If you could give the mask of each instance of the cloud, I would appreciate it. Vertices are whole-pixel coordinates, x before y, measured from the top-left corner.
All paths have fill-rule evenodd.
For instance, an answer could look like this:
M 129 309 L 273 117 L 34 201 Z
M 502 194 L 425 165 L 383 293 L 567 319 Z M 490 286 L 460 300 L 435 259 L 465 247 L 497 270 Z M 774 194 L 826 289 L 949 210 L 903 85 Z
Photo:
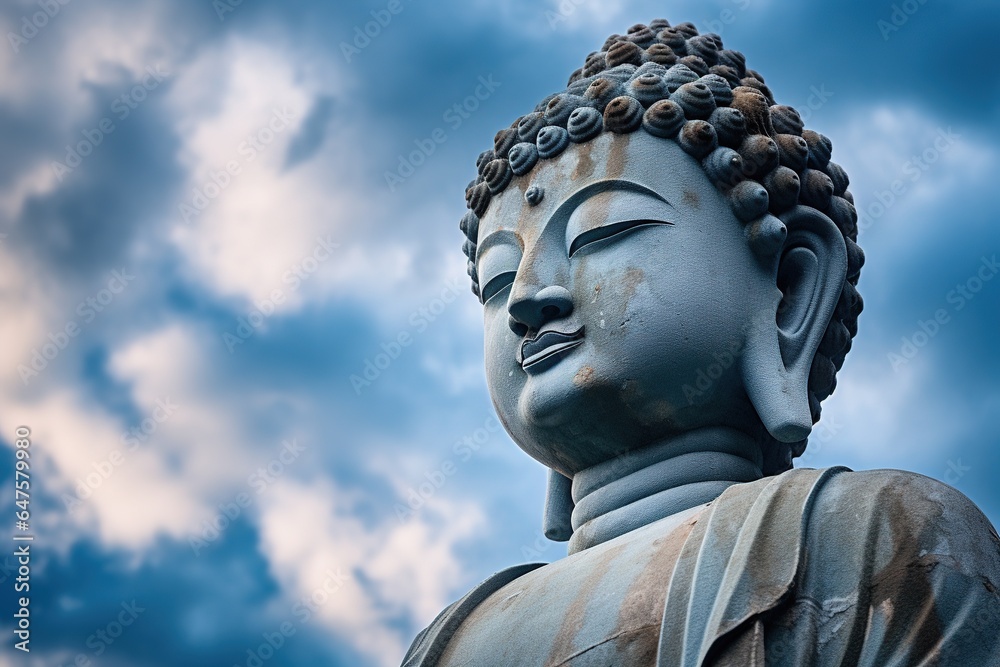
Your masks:
M 324 210 L 319 195 L 299 178 L 283 172 L 286 153 L 316 93 L 296 80 L 295 68 L 285 53 L 268 46 L 235 37 L 204 53 L 181 75 L 172 91 L 172 105 L 182 139 L 181 158 L 189 178 L 170 234 L 189 266 L 192 280 L 222 297 L 237 298 L 247 305 L 283 286 L 282 275 L 307 254 L 318 235 L 337 232 L 336 207 Z M 216 80 L 217 86 L 211 92 L 203 88 L 205 80 Z M 344 192 L 341 210 L 350 210 L 349 196 Z M 220 64 L 225 74 L 219 77 Z
M 312 108 L 304 119 L 300 131 L 293 139 L 289 145 L 284 168 L 288 170 L 312 157 L 322 147 L 330 121 L 334 111 L 334 99 L 329 96 L 321 96 L 314 103 Z
M 996 149 L 992 144 L 983 142 L 977 130 L 933 117 L 913 106 L 858 105 L 828 131 L 834 137 L 834 160 L 842 163 L 852 180 L 851 190 L 859 210 L 860 240 L 864 246 L 871 238 L 893 234 L 893 252 L 898 257 L 913 242 L 919 243 L 938 222 L 937 217 L 921 214 L 932 207 L 955 203 L 988 179 L 997 161 Z M 892 229 L 905 224 L 905 230 Z
M 290 598 L 312 602 L 313 613 L 341 639 L 372 660 L 372 664 L 398 665 L 411 637 L 389 628 L 401 615 L 408 625 L 426 625 L 455 596 L 455 582 L 463 580 L 465 567 L 455 554 L 456 547 L 481 532 L 483 516 L 474 505 L 459 507 L 436 498 L 431 507 L 402 524 L 367 524 L 359 520 L 353 507 L 358 499 L 324 481 L 308 486 L 291 482 L 282 484 L 269 493 L 261 518 L 261 549 L 269 559 L 274 577 L 282 583 Z M 322 594 L 333 586 L 326 583 L 332 578 L 339 583 L 326 595 Z
M 231 303 L 236 311 L 246 310 L 279 289 L 288 303 L 276 315 L 291 314 L 306 303 L 337 294 L 372 302 L 399 295 L 400 289 L 419 294 L 420 282 L 413 282 L 414 249 L 405 235 L 395 236 L 406 215 L 391 209 L 377 187 L 358 181 L 365 164 L 369 137 L 378 137 L 378 130 L 350 117 L 337 100 L 351 89 L 350 79 L 329 74 L 326 81 L 303 74 L 287 50 L 235 36 L 206 51 L 177 77 L 170 100 L 182 144 L 179 157 L 189 176 L 175 215 L 170 218 L 170 238 L 181 252 L 187 278 L 218 299 Z M 304 278 L 299 268 L 316 249 L 319 238 L 337 246 L 335 257 Z M 429 262 L 443 282 L 442 265 Z M 450 270 L 461 263 L 456 259 L 445 266 Z
M 45 486 L 58 495 L 65 512 L 54 516 L 54 528 L 66 536 L 66 545 L 85 536 L 96 536 L 106 547 L 139 550 L 149 547 L 159 535 L 182 539 L 192 532 L 214 487 L 232 485 L 235 471 L 232 465 L 242 450 L 238 432 L 218 405 L 199 390 L 199 367 L 204 367 L 195 333 L 176 325 L 132 341 L 112 354 L 109 365 L 113 377 L 129 387 L 130 405 L 137 417 L 132 421 L 91 399 L 80 384 L 66 384 L 35 397 L 7 398 L 5 426 L 12 433 L 16 423 L 31 427 L 38 455 L 46 469 Z

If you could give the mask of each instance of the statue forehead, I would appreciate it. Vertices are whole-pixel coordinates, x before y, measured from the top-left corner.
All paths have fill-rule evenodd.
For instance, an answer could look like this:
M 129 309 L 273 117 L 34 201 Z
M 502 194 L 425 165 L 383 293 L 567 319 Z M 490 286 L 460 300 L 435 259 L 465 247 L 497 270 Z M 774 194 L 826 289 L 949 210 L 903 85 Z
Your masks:
M 711 195 L 720 198 L 698 162 L 688 154 L 674 141 L 656 137 L 641 130 L 626 134 L 603 133 L 583 144 L 572 144 L 556 158 L 540 161 L 529 173 L 514 178 L 508 187 L 492 200 L 479 225 L 479 243 L 496 231 L 513 231 L 525 247 L 532 244 L 556 211 L 575 194 L 600 182 L 625 181 L 654 191 L 679 210 L 699 209 Z M 542 189 L 541 201 L 533 205 L 528 202 L 526 195 L 531 188 Z

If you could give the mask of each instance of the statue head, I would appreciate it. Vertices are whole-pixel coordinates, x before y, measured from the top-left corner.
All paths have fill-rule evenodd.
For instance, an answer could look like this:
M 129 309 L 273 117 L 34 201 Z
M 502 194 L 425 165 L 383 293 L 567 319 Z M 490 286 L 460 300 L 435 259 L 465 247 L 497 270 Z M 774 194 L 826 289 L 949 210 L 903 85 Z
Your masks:
M 510 436 L 531 456 L 566 477 L 615 456 L 703 426 L 724 426 L 747 432 L 760 443 L 764 474 L 783 472 L 801 452 L 855 336 L 862 301 L 855 288 L 864 256 L 857 244 L 857 216 L 844 170 L 832 161 L 829 139 L 805 128 L 797 111 L 775 103 L 762 75 L 746 67 L 742 53 L 724 49 L 718 34 L 699 35 L 693 25 L 658 20 L 609 38 L 570 78 L 567 89 L 550 97 L 495 136 L 495 146 L 478 157 L 478 176 L 466 190 L 469 210 L 461 222 L 474 292 L 484 304 L 487 381 L 494 404 Z

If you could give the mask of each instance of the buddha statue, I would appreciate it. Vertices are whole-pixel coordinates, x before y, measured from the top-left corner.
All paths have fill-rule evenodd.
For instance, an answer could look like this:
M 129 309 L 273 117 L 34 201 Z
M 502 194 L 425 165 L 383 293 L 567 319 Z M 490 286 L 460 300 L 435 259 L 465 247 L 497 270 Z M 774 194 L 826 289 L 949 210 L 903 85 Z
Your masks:
M 921 475 L 897 470 L 793 469 L 849 350 L 863 304 L 856 288 L 864 258 L 857 241 L 857 216 L 845 171 L 831 160 L 831 140 L 806 128 L 794 108 L 776 104 L 763 77 L 713 34 L 700 35 L 692 24 L 657 20 L 610 37 L 570 78 L 567 87 L 497 134 L 494 147 L 478 157 L 478 177 L 466 188 L 468 211 L 460 223 L 473 289 L 484 307 L 486 374 L 493 403 L 506 430 L 523 451 L 550 469 L 544 524 L 547 538 L 568 542 L 567 558 L 503 569 L 446 609 L 417 637 L 403 662 L 407 666 L 884 666 L 925 665 L 1000 666 L 1000 537 L 978 508 L 958 491 Z

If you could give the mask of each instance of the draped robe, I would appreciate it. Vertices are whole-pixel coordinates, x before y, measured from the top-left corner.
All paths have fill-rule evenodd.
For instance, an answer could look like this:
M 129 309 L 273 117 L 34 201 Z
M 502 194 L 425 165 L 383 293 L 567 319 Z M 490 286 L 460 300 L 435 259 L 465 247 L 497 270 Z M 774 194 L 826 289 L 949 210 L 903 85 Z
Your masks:
M 889 470 L 859 472 L 835 468 L 820 470 L 798 469 L 754 482 L 734 485 L 712 502 L 653 523 L 550 564 L 524 564 L 498 572 L 442 612 L 412 643 L 403 667 L 625 665 L 669 667 L 859 666 L 923 666 L 1000 667 L 1000 537 L 978 508 L 957 490 L 918 474 Z

